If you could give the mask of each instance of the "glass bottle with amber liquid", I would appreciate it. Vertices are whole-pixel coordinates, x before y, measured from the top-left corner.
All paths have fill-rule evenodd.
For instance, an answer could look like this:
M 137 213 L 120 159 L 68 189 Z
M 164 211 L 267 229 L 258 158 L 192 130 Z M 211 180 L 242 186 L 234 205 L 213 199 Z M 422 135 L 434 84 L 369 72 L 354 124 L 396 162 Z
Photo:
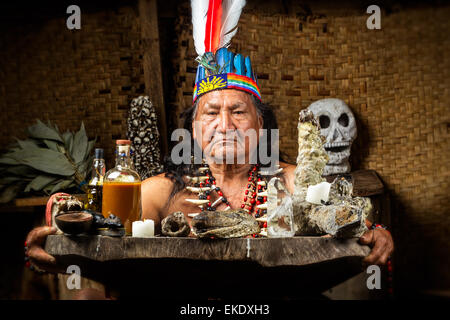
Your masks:
M 97 212 L 102 212 L 102 191 L 103 181 L 105 173 L 104 149 L 96 148 L 93 162 L 91 178 L 87 186 L 87 201 L 85 205 L 85 209 L 90 210 Z
M 111 213 L 119 217 L 125 228 L 126 235 L 132 234 L 132 222 L 140 220 L 141 210 L 141 180 L 139 175 L 133 168 L 130 155 L 131 140 L 116 140 L 116 166 L 107 172 L 103 181 L 103 191 L 102 212 L 103 216 L 107 218 Z

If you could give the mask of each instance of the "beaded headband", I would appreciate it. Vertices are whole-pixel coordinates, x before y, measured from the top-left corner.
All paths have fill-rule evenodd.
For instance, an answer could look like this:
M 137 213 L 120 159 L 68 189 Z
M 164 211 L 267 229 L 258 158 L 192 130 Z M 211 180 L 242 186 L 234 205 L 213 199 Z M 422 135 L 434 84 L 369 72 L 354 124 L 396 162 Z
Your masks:
M 256 82 L 251 78 L 237 74 L 233 73 L 224 73 L 226 74 L 221 74 L 209 76 L 197 82 L 194 88 L 193 95 L 193 102 L 195 103 L 196 99 L 200 96 L 208 92 L 218 89 L 227 89 L 225 88 L 235 89 L 247 92 L 252 94 L 260 100 L 261 100 L 260 92 Z

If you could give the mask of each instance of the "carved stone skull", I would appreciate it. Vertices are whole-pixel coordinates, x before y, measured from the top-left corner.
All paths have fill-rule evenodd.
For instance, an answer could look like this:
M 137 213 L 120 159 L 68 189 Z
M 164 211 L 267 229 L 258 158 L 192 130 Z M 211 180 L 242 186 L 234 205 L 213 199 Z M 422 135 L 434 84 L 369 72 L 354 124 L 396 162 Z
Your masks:
M 326 138 L 326 142 L 324 146 L 329 158 L 328 162 L 324 169 L 323 176 L 346 173 L 350 172 L 351 168 L 348 160 L 350 155 L 352 144 L 357 135 L 357 130 L 355 118 L 352 112 L 345 102 L 339 99 L 331 98 L 319 100 L 311 104 L 307 109 L 311 110 L 320 123 L 321 133 Z

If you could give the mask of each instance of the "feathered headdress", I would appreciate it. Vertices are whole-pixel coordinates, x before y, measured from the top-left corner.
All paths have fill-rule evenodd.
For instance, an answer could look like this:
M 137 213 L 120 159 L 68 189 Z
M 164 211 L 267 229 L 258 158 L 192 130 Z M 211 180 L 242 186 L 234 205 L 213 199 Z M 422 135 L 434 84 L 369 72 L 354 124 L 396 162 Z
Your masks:
M 237 53 L 236 55 L 227 49 L 230 44 L 232 37 L 236 34 L 238 21 L 243 8 L 245 5 L 245 0 L 191 0 L 194 44 L 198 56 L 196 60 L 199 64 L 196 77 L 196 84 L 194 88 L 193 99 L 194 103 L 199 96 L 213 90 L 231 88 L 245 91 L 261 99 L 259 88 L 258 88 L 255 75 L 252 70 L 250 58 Z

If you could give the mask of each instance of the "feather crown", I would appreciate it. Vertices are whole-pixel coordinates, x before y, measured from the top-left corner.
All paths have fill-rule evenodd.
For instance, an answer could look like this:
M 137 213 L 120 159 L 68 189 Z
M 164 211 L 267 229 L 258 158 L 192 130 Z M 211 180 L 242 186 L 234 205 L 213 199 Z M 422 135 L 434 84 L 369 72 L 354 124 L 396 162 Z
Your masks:
M 251 66 L 250 58 L 239 54 L 235 54 L 228 50 L 232 37 L 236 34 L 238 22 L 243 8 L 245 5 L 245 0 L 191 0 L 194 44 L 198 56 L 196 60 L 199 64 L 196 77 L 193 99 L 194 102 L 201 95 L 207 92 L 217 89 L 231 88 L 245 91 L 254 95 L 259 99 L 261 98 L 255 75 Z

